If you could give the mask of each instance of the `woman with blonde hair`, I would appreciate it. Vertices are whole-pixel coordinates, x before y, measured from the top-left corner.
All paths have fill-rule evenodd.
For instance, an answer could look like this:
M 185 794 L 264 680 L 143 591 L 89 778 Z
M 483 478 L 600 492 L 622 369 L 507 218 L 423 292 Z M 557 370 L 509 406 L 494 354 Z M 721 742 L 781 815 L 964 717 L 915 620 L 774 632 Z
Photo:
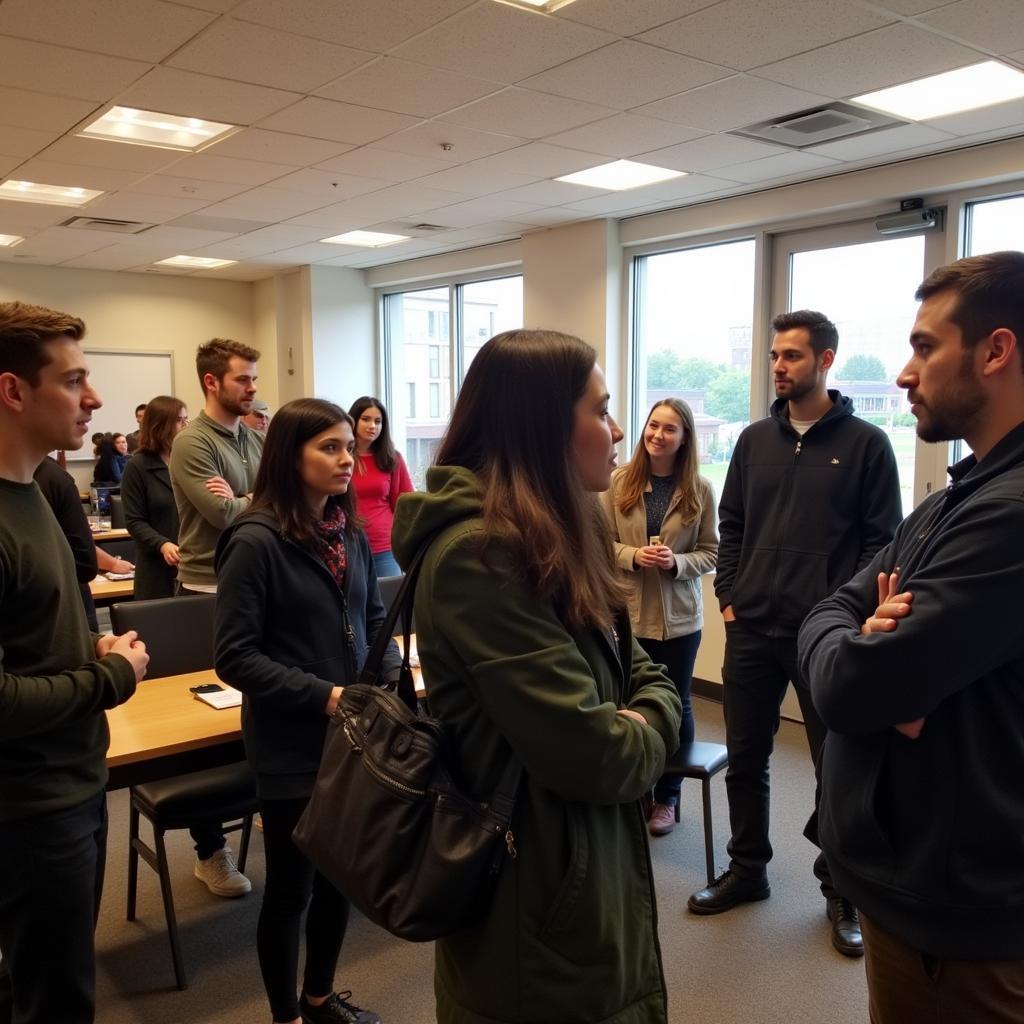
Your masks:
M 578 338 L 550 331 L 520 330 L 499 334 L 484 345 L 471 364 L 424 492 L 403 495 L 397 506 L 394 536 L 398 561 L 408 567 L 417 551 L 428 544 L 416 590 L 417 644 L 431 711 L 445 725 L 456 773 L 476 800 L 489 800 L 510 759 L 522 767 L 507 856 L 479 920 L 435 943 L 435 987 L 438 1024 L 551 1023 L 667 1024 L 666 996 L 658 946 L 653 878 L 639 802 L 678 743 L 679 702 L 672 683 L 632 640 L 608 531 L 596 493 L 608 488 L 621 432 L 609 414 L 607 389 L 593 349 Z
M 634 634 L 653 662 L 664 664 L 677 689 L 683 709 L 679 738 L 682 756 L 694 739 L 694 724 L 690 698 L 693 670 L 703 622 L 701 576 L 716 569 L 718 541 L 715 519 L 715 497 L 711 484 L 699 474 L 699 459 L 693 415 L 687 403 L 673 397 L 654 403 L 630 462 L 616 472 L 603 499 L 612 529 L 616 559 L 630 586 L 629 611 Z M 654 807 L 648 826 L 652 836 L 666 835 L 674 829 L 680 791 L 680 776 L 663 777 L 654 788 Z

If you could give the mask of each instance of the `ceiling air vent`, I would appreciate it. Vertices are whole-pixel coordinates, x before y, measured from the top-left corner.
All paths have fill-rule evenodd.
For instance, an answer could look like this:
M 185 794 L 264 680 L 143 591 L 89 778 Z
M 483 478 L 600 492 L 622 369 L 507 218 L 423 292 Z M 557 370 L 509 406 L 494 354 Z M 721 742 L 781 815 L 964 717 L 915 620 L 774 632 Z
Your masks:
M 770 119 L 737 129 L 727 133 L 799 149 L 853 136 L 903 123 L 873 110 L 837 102 L 830 105 Z
M 121 234 L 139 234 L 155 226 L 155 224 L 150 223 L 92 217 L 73 217 L 59 225 L 67 228 L 97 231 L 103 231 Z

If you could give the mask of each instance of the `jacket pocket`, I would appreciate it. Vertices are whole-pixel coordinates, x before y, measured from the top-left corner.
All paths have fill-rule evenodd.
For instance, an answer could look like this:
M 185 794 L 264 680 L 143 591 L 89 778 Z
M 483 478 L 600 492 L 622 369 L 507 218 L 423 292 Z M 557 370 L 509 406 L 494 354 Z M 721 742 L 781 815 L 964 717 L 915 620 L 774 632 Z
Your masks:
M 701 582 L 699 578 L 675 579 L 671 584 L 668 620 L 669 631 L 670 635 L 677 635 L 671 627 L 683 625 L 691 626 L 700 616 L 702 605 L 702 599 L 700 589 Z
M 585 824 L 581 821 L 578 809 L 570 804 L 565 807 L 569 849 L 569 863 L 557 890 L 549 912 L 540 930 L 541 940 L 566 928 L 571 923 L 587 875 L 589 855 L 589 843 Z

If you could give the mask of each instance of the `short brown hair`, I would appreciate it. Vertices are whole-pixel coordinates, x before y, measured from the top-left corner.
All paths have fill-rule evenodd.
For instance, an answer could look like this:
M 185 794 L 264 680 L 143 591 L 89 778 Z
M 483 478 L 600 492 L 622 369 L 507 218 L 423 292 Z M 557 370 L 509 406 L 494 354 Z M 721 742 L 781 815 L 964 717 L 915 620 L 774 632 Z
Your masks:
M 1013 331 L 1020 346 L 1024 346 L 1024 251 L 1001 251 L 962 259 L 933 271 L 916 290 L 915 299 L 922 301 L 943 292 L 954 292 L 959 299 L 951 320 L 961 328 L 963 347 L 969 348 L 998 329 L 1003 328 Z
M 139 433 L 138 449 L 158 456 L 169 451 L 177 432 L 177 418 L 186 405 L 176 397 L 160 395 L 156 397 L 143 407 L 145 411 Z
M 256 362 L 260 356 L 260 352 L 243 343 L 228 339 L 214 338 L 198 347 L 196 355 L 196 366 L 201 388 L 205 396 L 206 391 L 204 381 L 205 375 L 210 373 L 220 381 L 228 370 L 231 357 L 236 356 L 248 362 Z
M 839 337 L 836 326 L 822 313 L 811 310 L 798 310 L 777 315 L 771 323 L 775 332 L 803 328 L 808 331 L 810 346 L 816 357 L 822 355 L 827 349 L 837 353 Z
M 0 373 L 10 372 L 37 387 L 40 371 L 50 361 L 45 345 L 63 336 L 78 342 L 85 336 L 85 324 L 81 319 L 47 308 L 20 302 L 1 302 L 0 307 Z

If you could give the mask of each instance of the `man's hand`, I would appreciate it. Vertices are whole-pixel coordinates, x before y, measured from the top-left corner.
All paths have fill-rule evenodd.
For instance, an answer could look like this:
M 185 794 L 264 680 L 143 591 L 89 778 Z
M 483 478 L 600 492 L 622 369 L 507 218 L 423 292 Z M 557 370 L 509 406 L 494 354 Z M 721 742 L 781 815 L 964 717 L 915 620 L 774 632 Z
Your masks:
M 101 658 L 108 654 L 118 638 L 112 634 L 106 634 L 99 637 L 96 643 L 96 654 L 97 658 Z
M 344 688 L 340 686 L 334 686 L 325 707 L 325 711 L 328 716 L 332 716 L 336 710 Z
M 179 546 L 172 542 L 168 541 L 160 546 L 160 552 L 166 564 L 172 567 L 177 566 L 180 562 Z
M 724 622 L 729 623 L 737 621 L 731 605 L 727 605 L 722 610 L 722 614 Z
M 226 480 L 220 476 L 214 476 L 206 481 L 205 485 L 210 492 L 219 497 L 230 500 L 235 497 L 233 490 Z
M 135 673 L 136 682 L 141 682 L 145 676 L 148 664 L 150 659 L 144 643 L 139 639 L 136 631 L 132 630 L 113 638 L 113 642 L 106 653 L 117 654 L 125 658 L 131 665 Z
M 644 716 L 640 713 L 634 710 L 627 708 L 619 708 L 616 713 L 621 716 L 634 719 L 646 725 L 649 724 Z
M 910 615 L 913 597 L 911 592 L 897 593 L 900 570 L 897 566 L 891 574 L 880 573 L 877 578 L 878 596 L 878 605 L 873 615 L 869 617 L 861 627 L 861 633 L 865 635 L 878 632 L 893 632 L 897 627 L 900 619 Z

